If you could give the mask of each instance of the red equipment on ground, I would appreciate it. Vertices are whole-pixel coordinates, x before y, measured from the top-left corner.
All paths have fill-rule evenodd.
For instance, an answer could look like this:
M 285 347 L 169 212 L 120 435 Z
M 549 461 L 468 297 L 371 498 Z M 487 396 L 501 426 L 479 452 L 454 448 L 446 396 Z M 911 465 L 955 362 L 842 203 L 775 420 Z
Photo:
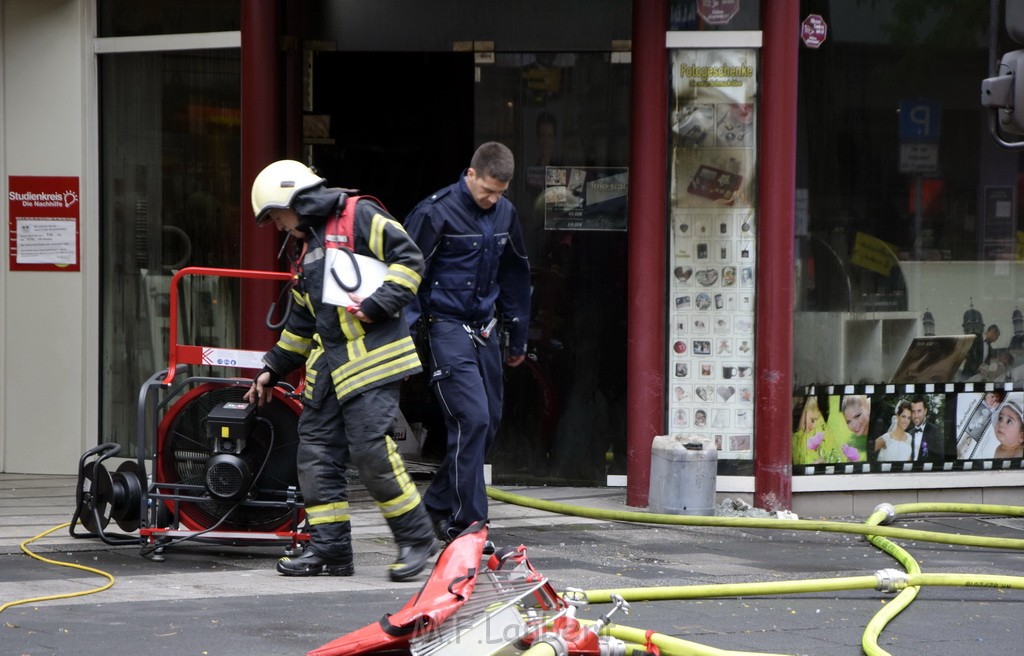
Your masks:
M 575 603 L 585 603 L 585 596 L 562 598 L 545 577 L 537 572 L 527 559 L 525 546 L 509 547 L 494 551 L 488 540 L 487 522 L 477 522 L 460 534 L 439 556 L 433 571 L 421 590 L 399 611 L 309 652 L 307 656 L 355 656 L 373 654 L 412 654 L 416 656 L 452 656 L 470 654 L 513 654 L 529 648 L 536 642 L 545 642 L 558 647 L 556 654 L 619 656 L 625 654 L 625 645 L 617 639 L 598 635 L 612 613 L 628 604 L 618 598 L 615 608 L 591 626 L 584 626 L 575 619 Z M 483 562 L 485 552 L 490 556 Z
M 309 537 L 299 529 L 304 513 L 295 466 L 301 405 L 287 384 L 275 389 L 271 402 L 258 409 L 242 399 L 252 379 L 189 375 L 190 367 L 260 369 L 262 352 L 179 343 L 179 325 L 189 325 L 179 307 L 179 290 L 187 281 L 200 300 L 189 307 L 194 315 L 211 316 L 215 304 L 228 305 L 231 295 L 223 277 L 288 282 L 293 278 L 289 273 L 190 267 L 180 270 L 169 280 L 168 367 L 155 373 L 141 386 L 138 403 L 135 454 L 112 471 L 106 464 L 122 450 L 119 443 L 104 443 L 87 451 L 80 459 L 75 513 L 69 530 L 73 537 L 97 537 L 108 544 L 140 544 L 143 555 L 159 561 L 165 547 L 189 541 L 237 545 L 282 543 L 290 553 Z M 114 520 L 125 534 L 106 532 L 109 521 Z M 88 531 L 84 534 L 75 532 L 78 523 Z M 225 298 L 219 298 L 208 290 L 220 290 Z M 219 284 L 204 288 L 204 280 Z

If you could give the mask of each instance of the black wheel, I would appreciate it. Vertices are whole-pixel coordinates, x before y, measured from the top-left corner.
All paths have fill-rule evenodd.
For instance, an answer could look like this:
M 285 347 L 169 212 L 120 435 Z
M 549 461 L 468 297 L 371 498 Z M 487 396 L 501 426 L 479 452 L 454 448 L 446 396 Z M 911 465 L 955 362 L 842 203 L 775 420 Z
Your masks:
M 140 527 L 142 519 L 141 505 L 143 492 L 142 473 L 136 461 L 130 460 L 122 463 L 112 477 L 113 491 L 111 514 L 120 528 L 126 532 L 133 532 Z
M 91 533 L 98 534 L 108 525 L 110 519 L 109 506 L 110 493 L 112 492 L 112 484 L 109 473 L 103 465 L 95 462 L 90 462 L 82 468 L 82 484 L 76 492 L 76 501 L 78 506 L 80 523 Z

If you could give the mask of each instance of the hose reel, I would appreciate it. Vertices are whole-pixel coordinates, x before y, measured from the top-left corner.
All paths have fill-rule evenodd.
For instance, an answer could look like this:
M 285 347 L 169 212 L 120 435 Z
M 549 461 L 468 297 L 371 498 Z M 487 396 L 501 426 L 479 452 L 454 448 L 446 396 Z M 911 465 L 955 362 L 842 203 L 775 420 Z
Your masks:
M 141 523 L 141 507 L 144 477 L 135 461 L 123 461 L 113 473 L 108 469 L 103 460 L 116 454 L 120 449 L 119 445 L 108 444 L 100 451 L 93 451 L 105 454 L 93 462 L 83 462 L 79 474 L 79 484 L 76 490 L 76 516 L 90 533 L 100 533 L 113 518 L 121 530 L 128 532 L 136 531 Z

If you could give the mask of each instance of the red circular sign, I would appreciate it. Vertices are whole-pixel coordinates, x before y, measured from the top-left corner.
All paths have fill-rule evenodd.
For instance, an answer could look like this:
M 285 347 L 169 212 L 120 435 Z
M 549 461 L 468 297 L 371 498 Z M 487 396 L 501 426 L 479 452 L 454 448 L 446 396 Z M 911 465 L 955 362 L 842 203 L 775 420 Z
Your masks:
M 801 27 L 801 38 L 806 47 L 815 48 L 820 47 L 827 37 L 828 27 L 822 16 L 815 14 L 809 14 L 803 21 Z

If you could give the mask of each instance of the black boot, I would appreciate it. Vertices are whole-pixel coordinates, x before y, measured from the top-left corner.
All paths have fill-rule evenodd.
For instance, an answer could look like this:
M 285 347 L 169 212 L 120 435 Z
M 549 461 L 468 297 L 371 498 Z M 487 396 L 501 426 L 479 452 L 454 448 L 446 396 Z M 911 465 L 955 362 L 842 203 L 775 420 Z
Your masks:
M 311 548 L 307 548 L 299 557 L 282 557 L 277 564 L 277 571 L 286 576 L 313 576 L 325 572 L 332 576 L 352 576 L 354 572 L 354 564 L 350 554 L 348 558 L 330 559 L 322 557 L 314 552 Z
M 435 536 L 445 545 L 449 544 L 453 541 L 454 537 L 451 530 L 451 525 L 447 519 L 438 519 L 433 522 L 433 528 Z
M 422 572 L 428 561 L 438 551 L 436 539 L 432 535 L 424 540 L 399 546 L 398 560 L 389 567 L 389 576 L 392 581 L 399 582 L 409 580 Z

